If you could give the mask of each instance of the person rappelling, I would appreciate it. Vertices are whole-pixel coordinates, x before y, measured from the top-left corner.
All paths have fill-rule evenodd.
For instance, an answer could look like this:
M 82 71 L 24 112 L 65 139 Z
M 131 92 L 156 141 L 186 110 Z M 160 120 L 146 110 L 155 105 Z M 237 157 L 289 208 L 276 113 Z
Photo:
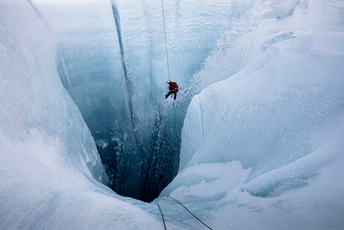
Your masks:
M 169 80 L 168 79 L 167 84 L 169 84 L 169 90 L 170 90 L 168 94 L 165 95 L 166 100 L 173 92 L 174 96 L 174 100 L 176 100 L 176 98 L 178 90 L 178 84 L 175 82 L 173 82 Z
M 168 78 L 170 77 L 169 62 L 168 54 L 167 41 L 166 31 L 164 9 L 163 0 L 161 0 L 162 14 L 164 29 L 165 47 L 166 60 L 167 68 Z M 169 84 L 169 93 L 165 95 L 166 100 L 171 94 L 174 94 L 174 100 L 176 100 L 176 98 L 178 90 L 178 84 L 175 82 L 173 82 L 169 80 L 168 79 L 167 84 Z

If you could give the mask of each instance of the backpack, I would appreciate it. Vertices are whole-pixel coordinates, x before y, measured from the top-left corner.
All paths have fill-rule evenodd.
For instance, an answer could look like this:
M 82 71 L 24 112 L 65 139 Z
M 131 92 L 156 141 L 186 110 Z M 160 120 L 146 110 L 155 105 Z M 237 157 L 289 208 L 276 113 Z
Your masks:
M 173 91 L 175 92 L 178 92 L 178 84 L 175 82 L 170 82 L 169 84 L 172 89 L 173 87 Z

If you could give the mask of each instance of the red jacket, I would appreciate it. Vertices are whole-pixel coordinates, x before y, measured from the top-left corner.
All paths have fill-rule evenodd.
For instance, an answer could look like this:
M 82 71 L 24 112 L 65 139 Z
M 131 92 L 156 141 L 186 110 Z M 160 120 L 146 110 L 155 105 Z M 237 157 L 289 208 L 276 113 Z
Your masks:
M 171 91 L 178 92 L 178 84 L 175 82 L 171 82 L 173 81 L 169 82 L 169 88 Z

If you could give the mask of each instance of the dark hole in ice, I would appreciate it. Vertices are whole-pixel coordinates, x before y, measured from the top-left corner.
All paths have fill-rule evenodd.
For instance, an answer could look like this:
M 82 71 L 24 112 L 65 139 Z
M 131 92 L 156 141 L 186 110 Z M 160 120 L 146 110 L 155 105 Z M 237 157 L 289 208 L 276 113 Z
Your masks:
M 134 198 L 146 202 L 150 202 L 159 196 L 160 193 L 172 180 L 176 176 L 179 164 L 180 136 L 180 131 L 174 132 L 178 135 L 173 136 L 167 126 L 157 121 L 155 128 L 150 131 L 150 137 L 144 144 L 136 142 L 134 138 L 130 136 L 134 133 L 112 132 L 113 131 L 95 133 L 93 136 L 96 141 L 98 151 L 107 174 L 111 183 L 110 188 L 118 194 L 124 196 Z

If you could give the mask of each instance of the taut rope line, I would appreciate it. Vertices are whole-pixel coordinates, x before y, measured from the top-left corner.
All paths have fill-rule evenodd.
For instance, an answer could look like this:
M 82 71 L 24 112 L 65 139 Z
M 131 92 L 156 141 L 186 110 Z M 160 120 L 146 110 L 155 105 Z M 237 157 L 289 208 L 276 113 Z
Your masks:
M 164 225 L 165 230 L 167 230 L 165 222 L 164 217 L 159 204 L 157 204 L 161 214 Z
M 165 44 L 165 49 L 167 61 L 168 78 L 169 81 L 170 78 L 169 62 L 168 54 L 167 43 L 166 32 L 165 23 L 164 8 L 163 0 L 161 0 L 162 11 L 163 21 L 164 28 Z
M 171 199 L 172 199 L 176 202 L 182 206 L 194 217 L 205 226 L 211 230 L 213 229 L 211 228 L 198 218 L 190 211 L 181 203 L 175 199 L 169 196 L 167 197 Z

